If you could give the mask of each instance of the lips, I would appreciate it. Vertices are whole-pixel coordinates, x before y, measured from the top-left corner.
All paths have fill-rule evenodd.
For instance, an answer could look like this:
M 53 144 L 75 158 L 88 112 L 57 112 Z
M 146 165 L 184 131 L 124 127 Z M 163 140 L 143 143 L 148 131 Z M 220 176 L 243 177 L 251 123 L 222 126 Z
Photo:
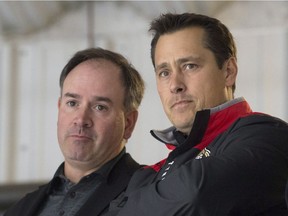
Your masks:
M 95 136 L 93 132 L 91 131 L 85 130 L 87 131 L 80 130 L 76 128 L 74 128 L 70 129 L 66 134 L 66 137 L 69 137 L 74 139 L 85 140 L 90 139 L 88 140 L 93 140 Z
M 181 100 L 179 101 L 178 101 L 174 103 L 172 103 L 174 104 L 170 107 L 173 108 L 180 106 L 184 106 L 194 101 L 190 100 Z
M 68 136 L 79 139 L 93 139 L 91 137 L 83 135 L 73 135 L 73 134 Z

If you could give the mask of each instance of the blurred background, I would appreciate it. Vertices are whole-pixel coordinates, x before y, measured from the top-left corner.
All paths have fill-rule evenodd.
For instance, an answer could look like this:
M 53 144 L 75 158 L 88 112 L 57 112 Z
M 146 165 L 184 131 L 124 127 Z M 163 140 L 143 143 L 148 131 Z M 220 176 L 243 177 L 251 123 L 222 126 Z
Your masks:
M 205 14 L 218 18 L 229 27 L 235 38 L 238 49 L 238 57 L 239 69 L 236 91 L 236 96 L 244 96 L 251 105 L 253 110 L 267 113 L 288 120 L 287 84 L 288 80 L 287 70 L 288 31 L 288 1 L 239 1 L 232 1 L 73 1 L 0 1 L 0 210 L 4 208 L 37 185 L 50 180 L 56 169 L 63 160 L 58 144 L 56 134 L 57 112 L 57 102 L 60 92 L 58 82 L 60 73 L 63 67 L 76 51 L 91 47 L 102 47 L 124 54 L 141 73 L 146 83 L 146 91 L 135 131 L 127 146 L 128 151 L 141 163 L 152 164 L 166 157 L 168 151 L 165 146 L 154 140 L 150 135 L 150 129 L 163 129 L 170 126 L 162 110 L 162 106 L 157 94 L 153 69 L 150 58 L 150 44 L 151 36 L 148 32 L 150 21 L 162 13 L 171 12 L 192 12 Z

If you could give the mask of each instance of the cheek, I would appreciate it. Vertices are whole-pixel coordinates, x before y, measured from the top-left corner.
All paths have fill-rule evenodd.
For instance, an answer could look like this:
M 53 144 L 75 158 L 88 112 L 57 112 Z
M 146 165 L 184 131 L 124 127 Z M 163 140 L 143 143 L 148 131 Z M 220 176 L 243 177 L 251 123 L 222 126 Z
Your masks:
M 123 114 L 119 114 L 115 121 L 115 129 L 117 129 L 123 134 L 124 132 L 126 123 L 125 118 Z
M 113 149 L 121 143 L 124 137 L 124 129 L 123 125 L 120 125 L 114 124 L 101 129 L 100 128 L 97 132 L 98 136 L 98 141 L 101 143 L 105 143 L 106 148 L 110 148 L 111 151 Z
M 169 89 L 167 88 L 163 88 L 159 86 L 157 86 L 157 88 L 158 94 L 164 106 L 165 102 L 166 101 L 168 100 L 169 93 Z
M 162 107 L 166 113 L 169 112 L 169 99 L 167 94 L 163 94 L 163 92 L 161 92 L 160 94 L 159 92 L 160 101 L 162 105 Z
M 214 83 L 210 83 L 210 85 L 207 83 L 202 90 L 201 101 L 203 107 L 206 108 L 211 108 L 216 106 L 219 105 L 220 102 L 224 102 L 222 101 L 223 95 L 223 88 L 222 88 L 220 83 L 216 84 Z
M 156 82 L 158 92 L 160 93 L 161 92 L 167 92 L 168 89 L 169 91 L 169 84 L 167 80 L 160 79 L 159 78 Z
M 58 118 L 57 127 L 57 132 L 59 143 L 64 137 L 64 132 L 65 134 L 64 129 L 65 127 L 63 125 L 63 121 L 59 119 Z
M 64 114 L 59 112 L 58 117 L 57 123 L 58 137 L 59 135 L 64 136 L 65 131 L 68 130 L 68 127 L 71 121 L 70 118 L 66 118 L 68 117 Z
M 161 96 L 163 91 L 160 85 L 157 83 L 157 91 L 159 96 Z
M 109 136 L 109 135 L 112 136 L 117 133 L 119 136 L 120 132 L 122 135 L 124 132 L 125 121 L 123 115 L 119 113 L 119 114 L 113 117 L 108 119 L 104 122 L 102 124 L 100 123 L 96 123 L 96 127 L 98 124 L 100 127 L 99 129 L 98 127 L 98 130 L 101 134 L 101 131 Z M 103 127 L 100 126 L 100 125 L 105 126 Z
M 58 115 L 58 119 L 57 124 L 60 129 L 64 124 L 65 126 L 65 121 L 66 119 L 63 114 L 59 113 Z

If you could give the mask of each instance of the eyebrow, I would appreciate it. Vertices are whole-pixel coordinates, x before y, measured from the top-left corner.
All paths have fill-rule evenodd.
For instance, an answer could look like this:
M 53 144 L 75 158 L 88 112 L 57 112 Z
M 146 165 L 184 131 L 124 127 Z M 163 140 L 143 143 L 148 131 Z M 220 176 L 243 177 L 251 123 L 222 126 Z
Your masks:
M 112 100 L 110 98 L 101 96 L 94 96 L 93 99 L 93 101 L 103 101 L 108 103 L 112 103 Z M 73 93 L 68 92 L 64 94 L 64 97 L 69 97 L 77 99 L 81 99 L 82 97 L 81 95 Z
M 69 97 L 77 99 L 81 98 L 81 96 L 77 94 L 68 92 L 64 94 L 63 97 Z
M 164 62 L 165 63 L 161 63 L 161 64 L 156 66 L 155 68 L 155 72 L 158 72 L 156 71 L 160 70 L 164 68 L 167 68 L 168 67 L 168 63 Z
M 199 57 L 187 56 L 189 57 L 185 57 L 177 59 L 176 62 L 177 64 L 181 64 L 189 61 L 199 61 L 197 62 L 201 61 L 201 58 Z M 156 66 L 155 69 L 155 71 L 165 68 L 169 67 L 169 64 L 166 62 L 165 62 L 161 63 L 162 64 Z
M 201 58 L 199 57 L 187 56 L 189 57 L 186 57 L 178 59 L 177 58 L 177 62 L 176 60 L 177 64 L 181 64 L 189 61 L 194 61 L 198 62 L 201 61 Z

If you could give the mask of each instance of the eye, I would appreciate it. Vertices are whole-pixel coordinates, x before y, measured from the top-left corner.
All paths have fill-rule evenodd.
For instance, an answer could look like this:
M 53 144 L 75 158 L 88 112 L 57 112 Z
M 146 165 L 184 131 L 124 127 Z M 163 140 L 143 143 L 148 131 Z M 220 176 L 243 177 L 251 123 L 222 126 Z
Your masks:
M 78 105 L 77 104 L 75 101 L 68 101 L 67 100 L 66 105 L 70 107 L 74 107 Z
M 161 70 L 158 74 L 159 77 L 167 77 L 169 74 L 170 73 L 166 70 L 162 71 Z
M 191 70 L 199 68 L 198 67 L 198 65 L 190 63 L 189 64 L 185 64 L 184 66 L 184 70 Z
M 108 107 L 101 105 L 97 105 L 93 108 L 96 110 L 100 111 L 104 111 L 108 109 Z

